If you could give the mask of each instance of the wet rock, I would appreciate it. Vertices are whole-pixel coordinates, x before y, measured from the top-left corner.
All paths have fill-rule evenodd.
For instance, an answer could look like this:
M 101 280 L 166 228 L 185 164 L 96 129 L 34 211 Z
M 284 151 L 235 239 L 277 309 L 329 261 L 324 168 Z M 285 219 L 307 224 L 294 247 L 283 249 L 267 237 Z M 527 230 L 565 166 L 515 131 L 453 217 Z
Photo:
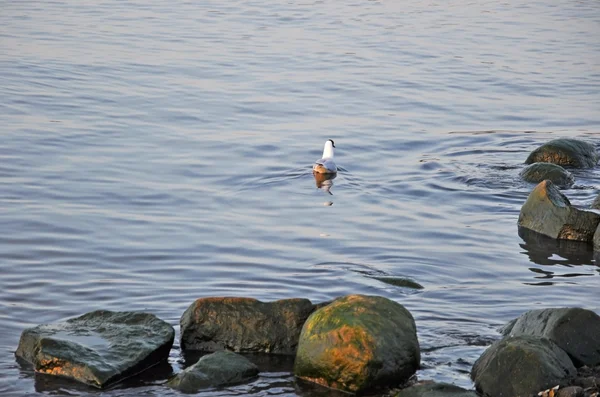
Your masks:
M 404 382 L 417 370 L 420 362 L 420 353 L 414 320 L 410 312 L 401 305 L 384 297 L 357 295 L 350 295 L 338 299 L 313 313 L 304 324 L 298 348 L 293 374 L 302 379 L 332 388 L 350 392 L 361 392 L 382 387 L 395 386 Z
M 600 222 L 600 215 L 572 207 L 567 197 L 562 194 L 555 184 L 548 180 L 543 180 L 532 191 L 521 209 L 518 221 L 518 225 L 556 239 L 562 239 L 591 242 L 595 232 Z
M 522 335 L 524 336 L 507 337 L 491 345 L 475 363 L 471 372 L 471 376 L 475 383 L 476 389 L 486 396 L 496 397 L 507 396 L 528 396 L 566 382 L 568 378 L 574 376 L 577 372 L 568 355 L 553 342 L 548 339 Z
M 477 393 L 459 387 L 454 385 L 443 383 L 426 382 L 406 388 L 400 391 L 395 397 L 478 397 Z
M 576 386 L 569 386 L 564 388 L 560 388 L 555 395 L 557 396 L 555 397 L 583 397 L 584 395 L 584 389 L 580 387 Z
M 528 157 L 525 162 L 527 164 L 542 162 L 552 163 L 563 166 L 569 166 L 579 168 L 592 168 L 598 163 L 599 157 L 595 146 L 588 142 L 580 140 L 567 138 L 561 138 L 552 140 L 534 150 Z
M 250 298 L 216 297 L 218 298 L 202 298 L 197 300 L 185 311 L 180 320 L 181 330 L 181 349 L 208 351 L 229 350 L 248 353 L 255 352 L 282 354 L 295 354 L 301 329 L 308 316 L 315 310 L 316 306 L 306 299 L 287 299 L 266 303 Z
M 595 312 L 579 308 L 551 308 L 528 311 L 506 325 L 501 331 L 505 335 L 515 336 L 524 335 L 543 337 L 551 340 L 568 354 L 577 367 L 584 365 L 600 365 L 600 317 Z
M 591 208 L 594 209 L 600 210 L 600 195 L 599 193 L 597 197 L 596 197 L 591 205 Z
M 245 382 L 257 376 L 259 372 L 258 367 L 246 358 L 238 354 L 227 351 L 219 351 L 200 358 L 198 362 L 182 371 L 169 381 L 168 385 L 173 388 L 188 393 L 193 393 L 203 388 L 215 387 Z
M 127 312 L 95 311 L 62 323 L 40 325 L 23 331 L 15 356 L 33 364 L 37 372 L 74 379 L 94 387 L 101 388 L 138 373 L 168 358 L 175 334 L 173 327 L 149 313 Z
M 413 280 L 409 278 L 400 277 L 382 276 L 369 276 L 372 278 L 382 282 L 388 284 L 400 287 L 415 289 L 425 289 L 422 285 Z
M 559 165 L 548 163 L 533 163 L 522 170 L 520 174 L 523 179 L 524 180 L 531 183 L 538 183 L 546 179 L 550 180 L 560 188 L 564 189 L 573 185 L 574 181 L 572 174 Z
M 592 242 L 593 242 L 593 246 L 595 251 L 600 251 L 600 224 L 599 224 L 594 234 Z

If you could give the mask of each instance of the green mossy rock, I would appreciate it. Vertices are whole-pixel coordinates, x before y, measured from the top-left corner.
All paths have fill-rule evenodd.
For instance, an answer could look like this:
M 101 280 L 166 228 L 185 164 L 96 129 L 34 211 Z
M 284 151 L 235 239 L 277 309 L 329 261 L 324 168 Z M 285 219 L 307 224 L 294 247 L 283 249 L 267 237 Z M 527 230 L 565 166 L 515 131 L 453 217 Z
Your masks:
M 595 146 L 591 143 L 581 140 L 566 138 L 558 138 L 550 141 L 536 149 L 529 155 L 525 162 L 527 164 L 531 164 L 539 162 L 544 162 L 551 163 L 563 166 L 568 166 L 578 168 L 593 168 L 598 162 L 599 156 Z
M 576 375 L 577 371 L 568 355 L 554 343 L 548 339 L 523 335 L 514 337 L 507 337 L 491 345 L 474 364 L 471 375 L 477 390 L 486 396 L 495 397 L 528 397 L 559 384 L 567 384 L 568 380 Z
M 562 189 L 571 187 L 574 183 L 574 179 L 571 173 L 566 170 L 562 167 L 558 165 L 550 163 L 533 163 L 522 170 L 520 174 L 523 179 L 527 182 L 534 183 L 538 183 L 547 179 L 551 181 L 560 188 Z
M 401 305 L 386 298 L 376 296 L 350 295 L 338 299 L 313 313 L 305 323 L 300 338 L 293 374 L 302 379 L 332 388 L 350 392 L 361 392 L 379 388 L 399 385 L 407 380 L 418 369 L 420 362 L 420 353 L 414 320 L 410 312 Z
M 198 362 L 178 374 L 168 382 L 168 386 L 186 393 L 194 393 L 203 388 L 224 386 L 224 385 L 241 383 L 249 380 L 257 376 L 259 372 L 258 367 L 246 358 L 238 354 L 227 351 L 220 351 L 202 357 Z
M 478 397 L 478 394 L 473 391 L 467 390 L 454 385 L 443 383 L 426 382 L 406 388 L 400 391 L 395 397 Z
M 525 313 L 516 319 L 508 323 L 501 331 L 505 335 L 515 336 L 524 335 L 543 337 L 551 340 L 568 354 L 577 368 L 584 365 L 591 366 L 600 365 L 600 316 L 592 311 L 579 308 L 550 308 L 548 309 L 532 310 Z
M 258 352 L 280 354 L 295 354 L 301 329 L 307 318 L 317 308 L 307 299 L 286 299 L 266 303 L 250 298 L 215 297 L 198 299 L 185 311 L 180 320 L 181 332 L 181 348 L 185 350 L 215 351 L 230 350 L 237 352 L 249 353 Z
M 562 239 L 591 242 L 597 227 L 600 223 L 600 215 L 589 211 L 585 211 L 572 207 L 569 201 L 551 181 L 543 180 L 532 191 L 521 209 L 517 225 L 556 239 Z
M 15 355 L 33 364 L 35 370 L 41 373 L 70 378 L 97 388 L 101 388 L 138 373 L 168 358 L 174 339 L 175 332 L 172 326 L 151 314 L 134 312 L 94 311 L 62 323 L 42 325 L 27 329 L 22 334 Z

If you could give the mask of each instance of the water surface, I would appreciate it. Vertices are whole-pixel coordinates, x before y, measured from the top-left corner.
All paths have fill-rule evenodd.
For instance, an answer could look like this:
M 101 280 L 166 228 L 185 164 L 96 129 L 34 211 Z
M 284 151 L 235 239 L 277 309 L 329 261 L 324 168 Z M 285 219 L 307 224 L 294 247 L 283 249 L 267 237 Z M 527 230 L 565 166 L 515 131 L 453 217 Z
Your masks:
M 404 3 L 376 1 L 345 2 L 173 2 L 105 1 L 2 2 L 0 22 L 0 395 L 179 395 L 161 386 L 165 377 L 187 365 L 176 343 L 168 364 L 102 393 L 75 384 L 39 376 L 15 361 L 14 354 L 22 329 L 41 323 L 61 321 L 97 309 L 151 311 L 177 328 L 180 315 L 196 298 L 208 296 L 247 296 L 267 301 L 302 296 L 318 302 L 351 293 L 384 295 L 405 305 L 416 318 L 423 355 L 419 377 L 473 387 L 467 375 L 474 360 L 499 335 L 496 328 L 528 309 L 578 305 L 599 312 L 600 268 L 589 245 L 561 243 L 517 232 L 518 213 L 532 187 L 517 177 L 530 150 L 555 137 L 578 137 L 599 144 L 600 120 L 600 6 L 597 1 Z M 294 384 L 289 360 L 272 363 L 256 357 L 264 373 L 253 383 L 200 393 L 205 396 L 318 394 Z M 310 169 L 328 138 L 336 141 L 336 160 L 341 169 L 328 192 L 318 188 Z M 600 168 L 573 171 L 577 182 L 564 193 L 578 206 L 587 207 L 599 192 Z M 410 277 L 425 288 L 416 290 L 389 285 L 373 277 Z

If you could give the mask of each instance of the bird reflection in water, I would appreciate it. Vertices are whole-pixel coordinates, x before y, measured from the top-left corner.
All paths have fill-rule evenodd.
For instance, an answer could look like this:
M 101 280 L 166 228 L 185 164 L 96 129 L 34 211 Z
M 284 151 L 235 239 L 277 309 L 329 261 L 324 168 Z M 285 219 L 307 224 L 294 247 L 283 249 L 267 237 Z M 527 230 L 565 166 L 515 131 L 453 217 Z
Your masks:
M 326 174 L 315 172 L 313 172 L 313 176 L 314 176 L 317 188 L 322 190 L 327 193 L 333 196 L 333 194 L 330 190 L 333 185 L 333 179 L 335 179 L 338 173 L 330 173 Z

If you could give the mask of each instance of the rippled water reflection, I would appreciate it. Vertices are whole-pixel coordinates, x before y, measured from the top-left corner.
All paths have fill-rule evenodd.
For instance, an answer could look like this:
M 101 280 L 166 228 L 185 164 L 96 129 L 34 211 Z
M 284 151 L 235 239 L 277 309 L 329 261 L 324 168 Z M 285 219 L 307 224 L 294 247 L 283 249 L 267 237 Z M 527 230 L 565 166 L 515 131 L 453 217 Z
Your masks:
M 2 125 L 0 151 L 0 395 L 60 394 L 83 395 L 98 393 L 73 383 L 36 376 L 12 356 L 23 328 L 44 322 L 60 321 L 96 309 L 151 311 L 177 327 L 180 314 L 198 297 L 223 295 L 246 296 L 267 300 L 301 296 L 320 302 L 348 293 L 381 294 L 404 304 L 415 316 L 424 357 L 420 377 L 472 387 L 467 371 L 486 346 L 499 336 L 496 327 L 530 308 L 576 305 L 600 312 L 597 296 L 600 271 L 590 246 L 549 240 L 517 230 L 518 211 L 532 187 L 518 178 L 525 157 L 536 146 L 558 136 L 578 137 L 600 143 L 599 4 L 595 1 L 539 3 L 405 3 L 372 1 L 329 4 L 325 2 L 207 2 L 107 1 L 9 2 L 0 11 L 0 118 Z M 208 391 L 200 395 L 314 395 L 319 392 L 293 382 L 288 364 L 257 359 L 265 372 L 252 384 Z M 176 395 L 160 383 L 187 363 L 175 345 L 169 364 L 105 392 L 103 396 Z M 588 206 L 598 192 L 600 168 L 573 171 L 577 183 L 564 193 L 577 206 Z M 310 168 L 329 137 L 336 141 L 337 178 L 327 181 L 316 181 Z M 424 286 L 422 290 L 398 287 L 376 279 L 383 277 L 407 277 Z

